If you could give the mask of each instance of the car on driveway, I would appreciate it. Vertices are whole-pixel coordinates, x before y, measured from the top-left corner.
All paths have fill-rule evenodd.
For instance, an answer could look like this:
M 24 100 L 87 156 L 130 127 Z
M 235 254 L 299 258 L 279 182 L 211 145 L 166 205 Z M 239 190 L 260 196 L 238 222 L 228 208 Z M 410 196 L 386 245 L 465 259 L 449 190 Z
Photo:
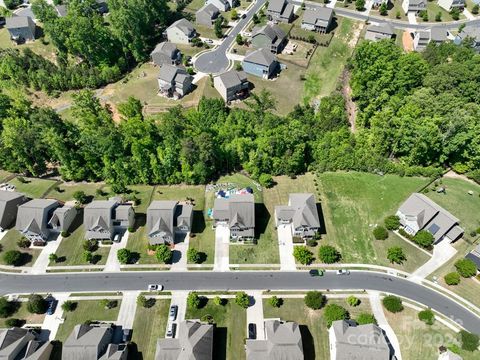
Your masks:
M 126 343 L 130 340 L 131 336 L 131 334 L 132 330 L 130 329 L 123 329 L 122 336 L 122 342 Z
M 53 315 L 55 311 L 57 303 L 57 301 L 56 299 L 52 297 L 49 297 L 46 299 L 47 303 L 47 309 L 46 314 L 49 315 Z
M 248 338 L 251 339 L 256 339 L 256 324 L 254 323 L 249 323 L 248 326 Z
M 318 269 L 313 269 L 309 271 L 310 276 L 314 277 L 319 276 L 323 276 L 324 274 L 324 270 Z
M 171 322 L 168 325 L 167 331 L 166 334 L 166 338 L 173 338 L 175 335 L 176 328 L 176 324 Z
M 213 40 L 209 39 L 205 39 L 204 42 L 208 44 L 213 44 Z
M 339 269 L 341 270 L 337 270 L 336 274 L 339 275 L 349 275 L 350 273 L 350 271 L 345 269 Z
M 163 285 L 157 284 L 149 284 L 148 286 L 148 290 L 151 291 L 162 291 L 163 289 Z
M 177 315 L 178 307 L 177 305 L 172 305 L 171 307 L 170 305 L 169 316 L 169 320 L 172 321 L 176 320 Z

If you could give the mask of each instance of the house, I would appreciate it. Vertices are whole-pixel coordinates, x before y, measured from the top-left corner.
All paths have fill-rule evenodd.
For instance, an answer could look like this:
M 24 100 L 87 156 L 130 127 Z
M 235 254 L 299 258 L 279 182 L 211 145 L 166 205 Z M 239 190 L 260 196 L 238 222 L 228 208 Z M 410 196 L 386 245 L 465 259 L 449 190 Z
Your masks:
M 378 8 L 383 4 L 389 5 L 388 4 L 390 0 L 373 0 L 372 3 L 372 8 Z
M 276 54 L 281 52 L 287 42 L 287 38 L 285 32 L 276 25 L 269 25 L 267 24 L 255 30 L 251 40 L 251 43 L 253 47 L 258 49 L 263 48 L 268 50 Z
M 22 43 L 27 41 L 31 41 L 35 40 L 36 25 L 35 24 L 31 17 L 25 16 L 15 16 L 6 18 L 6 27 L 10 35 L 11 40 L 15 41 L 17 44 Z
M 191 91 L 193 78 L 191 75 L 189 75 L 183 67 L 175 66 L 167 64 L 164 64 L 160 69 L 158 77 L 159 91 L 160 95 L 170 97 L 174 97 L 178 98 L 182 97 Z
M 177 49 L 176 45 L 167 41 L 165 41 L 158 44 L 152 52 L 151 57 L 153 63 L 158 66 L 161 66 L 165 64 L 172 65 L 178 65 L 181 61 L 181 52 Z
M 464 29 L 455 37 L 454 42 L 454 43 L 458 45 L 465 41 L 471 41 L 471 45 L 478 53 L 480 50 L 480 27 L 473 25 L 468 25 L 464 27 Z
M 24 203 L 29 200 L 22 194 L 17 192 L 4 191 L 0 191 L 0 229 L 6 229 L 13 225 L 17 217 L 18 207 Z
M 115 234 L 123 232 L 129 228 L 134 226 L 135 217 L 135 213 L 132 206 L 129 204 L 121 204 L 118 199 L 112 198 L 108 200 L 96 200 L 87 205 L 84 210 L 84 224 L 86 231 L 85 238 L 89 240 L 111 240 Z
M 189 359 L 202 360 L 211 360 L 213 356 L 213 340 L 214 326 L 210 324 L 204 324 L 197 321 L 187 320 L 179 322 L 176 338 L 172 338 L 158 339 L 156 349 L 155 360 Z
M 462 12 L 465 7 L 465 0 L 438 0 L 438 4 L 439 6 L 447 11 L 451 11 L 453 8 L 457 8 L 461 10 Z
M 353 359 L 360 360 L 390 360 L 392 356 L 391 351 L 382 329 L 375 324 L 357 325 L 351 322 L 343 320 L 334 321 L 329 329 L 330 357 L 331 360 L 349 360 Z
M 443 27 L 441 28 L 435 27 L 431 29 L 430 37 L 430 41 L 438 45 L 448 40 L 448 31 L 444 28 Z
M 214 228 L 221 226 L 228 228 L 230 231 L 230 238 L 237 241 L 241 241 L 247 239 L 253 239 L 255 235 L 254 231 L 255 225 L 255 207 L 253 194 L 248 193 L 246 194 L 233 194 L 228 198 L 221 197 L 215 199 L 213 211 Z
M 232 8 L 234 7 L 232 1 L 222 0 L 206 0 L 205 3 L 205 5 L 212 5 L 220 11 L 224 12 L 228 11 Z
M 246 356 L 247 360 L 275 360 L 279 359 L 298 360 L 303 360 L 304 356 L 301 333 L 298 323 L 278 320 L 267 320 L 264 322 L 265 326 L 265 340 L 256 340 L 246 339 Z
M 253 75 L 267 79 L 272 77 L 276 74 L 279 69 L 280 65 L 278 61 L 276 56 L 269 51 L 264 49 L 258 49 L 247 53 L 243 61 L 242 66 L 245 72 Z
M 267 16 L 268 20 L 276 22 L 284 22 L 289 23 L 293 20 L 294 12 L 294 5 L 285 0 L 271 0 L 268 5 L 267 12 Z
M 183 19 L 178 20 L 171 25 L 166 29 L 166 34 L 168 41 L 173 43 L 184 44 L 189 44 L 194 37 L 196 37 L 196 32 L 192 24 L 187 20 L 183 18 Z
M 455 241 L 463 235 L 464 230 L 458 226 L 459 220 L 454 216 L 424 195 L 419 193 L 413 193 L 400 207 L 396 214 L 400 219 L 401 226 L 407 233 L 413 236 L 420 230 L 426 230 L 434 236 L 434 244 L 446 238 L 450 242 Z
M 111 326 L 95 326 L 84 324 L 76 325 L 69 336 L 63 344 L 62 353 L 62 360 L 106 360 L 110 359 L 123 360 L 127 360 L 127 347 L 123 345 L 115 345 L 111 344 L 113 333 L 114 332 Z
M 427 6 L 427 0 L 403 0 L 402 4 L 402 8 L 406 14 L 409 12 L 413 12 L 417 14 L 421 11 L 426 10 Z
M 392 39 L 394 35 L 394 30 L 392 26 L 388 23 L 384 23 L 384 24 L 377 25 L 373 25 L 373 24 L 368 25 L 365 37 L 366 40 L 377 41 L 384 39 Z
M 13 360 L 49 360 L 53 345 L 49 342 L 41 343 L 37 341 L 35 335 L 29 330 L 24 328 L 14 327 L 9 329 L 0 329 L 0 359 Z
M 414 49 L 419 52 L 425 50 L 425 49 L 430 41 L 430 32 L 428 31 L 419 31 L 415 33 L 414 38 L 413 45 L 414 43 Z
M 301 237 L 302 239 L 311 238 L 317 233 L 320 228 L 320 221 L 318 213 L 314 194 L 308 193 L 291 193 L 289 196 L 289 201 L 287 206 L 275 206 L 275 218 L 276 226 L 285 225 L 291 225 L 292 235 L 296 237 Z
M 65 17 L 67 14 L 67 5 L 57 5 L 55 6 L 55 10 L 56 12 L 58 17 Z
M 193 220 L 193 206 L 189 204 L 180 204 L 176 201 L 163 200 L 161 201 L 153 201 L 147 209 L 147 214 L 146 225 L 150 245 L 165 244 L 174 244 L 175 231 L 186 233 L 191 231 Z
M 469 259 L 473 261 L 476 265 L 478 270 L 480 270 L 480 245 L 478 245 L 464 257 L 466 258 L 464 259 Z
M 35 245 L 44 245 L 51 233 L 52 228 L 49 224 L 49 220 L 51 219 L 56 208 L 60 206 L 59 202 L 55 200 L 45 199 L 34 199 L 19 206 L 15 228 L 25 237 Z
M 438 359 L 439 360 L 463 360 L 463 358 L 459 355 L 447 349 L 446 349 L 440 353 Z
M 71 226 L 77 215 L 77 209 L 73 207 L 66 206 L 62 206 L 55 209 L 52 216 L 48 222 L 48 226 L 51 232 L 57 233 L 68 232 Z
M 318 7 L 316 8 L 310 8 L 305 10 L 302 21 L 301 26 L 302 29 L 324 33 L 328 31 L 331 25 L 333 17 L 333 11 L 331 8 L 323 7 Z
M 218 8 L 212 4 L 211 3 L 207 5 L 205 5 L 196 12 L 196 23 L 200 25 L 206 26 L 210 28 L 213 28 L 214 23 L 220 14 L 220 12 Z
M 223 98 L 225 102 L 228 102 L 246 97 L 248 94 L 250 84 L 247 79 L 245 72 L 241 71 L 230 70 L 214 78 L 214 86 L 215 88 Z

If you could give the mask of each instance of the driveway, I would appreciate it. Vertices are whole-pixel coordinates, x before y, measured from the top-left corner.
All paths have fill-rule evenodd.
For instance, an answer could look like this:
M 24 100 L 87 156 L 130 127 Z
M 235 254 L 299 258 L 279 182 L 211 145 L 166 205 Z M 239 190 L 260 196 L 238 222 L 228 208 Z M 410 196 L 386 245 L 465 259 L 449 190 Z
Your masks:
M 247 323 L 246 336 L 248 339 L 248 324 L 253 323 L 256 325 L 256 330 L 257 340 L 265 340 L 264 316 L 263 309 L 263 304 L 262 291 L 247 291 L 247 293 L 250 297 L 250 305 L 247 309 L 246 313 L 247 317 Z
M 115 242 L 111 245 L 109 253 L 106 264 L 103 271 L 110 272 L 119 272 L 120 270 L 120 263 L 118 260 L 117 255 L 117 251 L 121 249 L 126 247 L 128 242 L 129 232 L 127 231 L 126 230 L 122 237 L 120 242 L 117 243 Z
M 291 225 L 280 225 L 277 229 L 279 250 L 280 258 L 280 270 L 285 271 L 289 271 L 296 270 L 296 265 L 295 260 L 293 254 L 294 245 L 293 244 L 292 230 Z
M 419 268 L 412 274 L 411 279 L 420 281 L 435 271 L 443 265 L 453 257 L 458 251 L 448 242 L 444 240 L 434 246 L 433 255 L 426 263 Z
M 177 233 L 176 238 L 181 241 L 175 243 L 175 246 L 173 252 L 171 271 L 187 271 L 187 253 L 189 245 L 189 240 L 190 238 L 189 233 L 183 234 Z
M 49 339 L 51 341 L 55 339 L 59 326 L 63 323 L 64 319 L 63 318 L 63 312 L 62 307 L 63 303 L 67 300 L 70 294 L 68 293 L 52 293 L 52 295 L 58 302 L 55 311 L 52 315 L 46 315 L 42 326 L 41 339 L 45 341 Z
M 116 325 L 122 326 L 123 329 L 132 329 L 136 311 L 137 305 L 136 301 L 138 296 L 140 295 L 140 291 L 124 291 L 121 303 L 117 320 Z
M 49 255 L 56 252 L 62 240 L 62 236 L 60 234 L 55 240 L 51 240 L 47 242 L 47 243 L 43 248 L 37 259 L 32 267 L 31 272 L 33 274 L 39 274 L 46 273 L 46 270 L 49 265 L 50 260 L 49 259 Z
M 215 230 L 215 256 L 214 271 L 229 271 L 229 250 L 230 236 L 230 232 L 227 226 L 218 225 Z
M 176 329 L 175 338 L 178 338 L 179 323 L 185 320 L 187 303 L 187 299 L 189 292 L 190 291 L 172 291 L 171 304 L 171 306 L 174 305 L 178 306 L 176 319 L 172 322 L 176 324 L 177 324 Z M 167 330 L 168 328 L 168 324 L 172 321 L 168 320 L 167 323 Z

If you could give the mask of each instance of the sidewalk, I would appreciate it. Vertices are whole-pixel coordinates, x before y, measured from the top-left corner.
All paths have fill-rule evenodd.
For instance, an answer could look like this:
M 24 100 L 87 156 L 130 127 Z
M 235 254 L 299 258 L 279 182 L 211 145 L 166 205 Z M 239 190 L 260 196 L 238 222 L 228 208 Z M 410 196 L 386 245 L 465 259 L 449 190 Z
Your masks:
M 49 241 L 47 243 L 43 248 L 40 254 L 32 267 L 31 272 L 33 274 L 42 274 L 46 273 L 47 268 L 49 265 L 50 260 L 49 259 L 50 254 L 55 253 L 57 250 L 63 238 L 60 234 L 55 240 Z
M 119 311 L 118 317 L 115 325 L 121 325 L 125 329 L 132 329 L 133 327 L 137 304 L 136 305 L 137 298 L 141 291 L 123 291 L 123 296 Z
M 294 249 L 292 233 L 291 229 L 291 225 L 280 225 L 277 230 L 278 236 L 278 242 L 280 258 L 280 271 L 296 271 L 296 265 L 295 260 L 293 256 L 293 249 Z
M 249 291 L 247 293 L 251 298 L 251 304 L 247 309 L 246 313 L 247 317 L 247 323 L 246 336 L 248 339 L 248 324 L 252 323 L 256 324 L 256 330 L 257 340 L 265 340 L 264 316 L 263 309 L 263 298 L 262 291 Z M 252 303 L 253 299 L 253 305 Z
M 418 282 L 425 278 L 443 265 L 451 259 L 457 252 L 457 251 L 451 244 L 444 240 L 438 244 L 434 245 L 433 256 L 424 264 L 416 270 L 412 274 L 409 278 L 414 281 Z
M 119 262 L 117 256 L 117 251 L 121 249 L 126 247 L 129 235 L 129 231 L 125 231 L 119 243 L 113 242 L 113 243 L 110 248 L 109 254 L 104 268 L 103 271 L 112 272 L 119 272 L 121 264 Z
M 475 16 L 465 7 L 463 13 L 464 16 L 469 20 L 475 20 Z
M 373 291 L 368 291 L 371 306 L 373 314 L 374 315 L 379 327 L 383 329 L 390 343 L 394 350 L 394 354 L 397 360 L 402 360 L 400 344 L 395 333 L 389 324 L 385 316 L 380 298 L 379 292 Z
M 49 340 L 51 341 L 55 339 L 59 326 L 63 323 L 64 319 L 63 318 L 63 313 L 62 306 L 64 302 L 68 299 L 70 293 L 52 293 L 52 295 L 58 302 L 55 311 L 52 315 L 46 315 L 42 327 L 42 332 L 41 336 L 42 340 Z
M 173 271 L 187 271 L 187 253 L 189 246 L 190 233 L 186 233 L 184 238 L 182 242 L 175 243 L 175 246 L 173 251 L 172 264 L 170 270 Z
M 409 11 L 407 15 L 408 19 L 408 21 L 411 25 L 412 24 L 416 25 L 417 23 L 416 16 L 415 12 L 410 11 L 410 13 Z
M 230 236 L 229 229 L 225 226 L 218 226 L 215 230 L 215 256 L 214 271 L 229 271 L 229 246 Z

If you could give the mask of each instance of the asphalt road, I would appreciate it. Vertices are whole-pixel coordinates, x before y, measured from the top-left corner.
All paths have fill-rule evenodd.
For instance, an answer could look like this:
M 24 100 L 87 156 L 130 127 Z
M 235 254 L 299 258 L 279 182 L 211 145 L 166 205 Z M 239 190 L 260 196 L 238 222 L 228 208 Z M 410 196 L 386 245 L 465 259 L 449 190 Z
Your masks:
M 48 292 L 78 292 L 101 291 L 146 290 L 148 284 L 163 284 L 166 290 L 276 290 L 337 289 L 374 290 L 392 293 L 414 300 L 440 312 L 468 330 L 475 333 L 480 334 L 480 318 L 450 299 L 434 291 L 410 281 L 385 274 L 372 272 L 355 271 L 348 275 L 340 276 L 328 271 L 324 277 L 310 277 L 307 271 L 287 272 L 268 272 L 264 271 L 246 272 L 211 272 L 191 271 L 189 272 L 141 272 L 58 274 L 38 275 L 4 274 L 0 275 L 0 294 L 15 293 Z
M 228 35 L 220 45 L 211 51 L 206 52 L 200 55 L 194 62 L 194 67 L 201 72 L 211 74 L 216 74 L 224 72 L 229 67 L 229 61 L 226 55 L 228 50 L 234 41 L 236 37 L 252 18 L 254 14 L 258 12 L 263 5 L 265 4 L 266 0 L 257 0 L 256 2 L 248 12 L 245 18 L 239 20 L 236 26 L 232 29 Z

